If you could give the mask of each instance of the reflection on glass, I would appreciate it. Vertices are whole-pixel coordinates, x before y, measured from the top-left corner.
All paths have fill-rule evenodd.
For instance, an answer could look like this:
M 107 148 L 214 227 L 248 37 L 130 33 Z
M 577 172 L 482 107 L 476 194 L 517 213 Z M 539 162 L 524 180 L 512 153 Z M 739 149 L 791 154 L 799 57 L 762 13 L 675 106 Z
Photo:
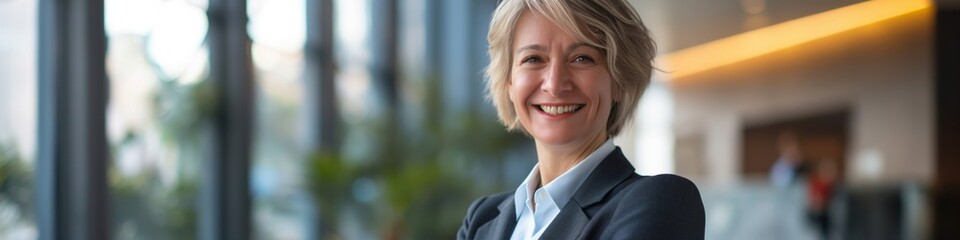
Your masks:
M 106 65 L 110 84 L 110 94 L 107 113 L 107 131 L 113 159 L 108 169 L 112 218 L 111 228 L 115 239 L 191 239 L 196 237 L 198 173 L 204 150 L 204 121 L 213 109 L 213 90 L 206 84 L 208 53 L 203 43 L 207 31 L 206 2 L 178 0 L 108 0 L 104 2 L 105 24 L 108 41 Z
M 37 31 L 37 0 L 16 0 L 14 1 L 0 1 L 0 239 L 35 239 L 38 235 L 35 221 L 34 186 L 34 164 L 36 135 L 37 95 L 36 41 Z

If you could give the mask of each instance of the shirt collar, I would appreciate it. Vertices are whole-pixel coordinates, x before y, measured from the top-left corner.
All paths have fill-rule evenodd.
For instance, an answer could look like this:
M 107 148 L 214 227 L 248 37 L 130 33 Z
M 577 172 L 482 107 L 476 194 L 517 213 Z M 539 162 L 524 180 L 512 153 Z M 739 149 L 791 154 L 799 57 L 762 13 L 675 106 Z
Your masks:
M 582 161 L 578 163 L 545 186 L 543 186 L 554 201 L 556 206 L 561 210 L 569 200 L 573 196 L 593 170 L 598 166 L 601 161 L 615 149 L 615 146 L 612 139 L 608 139 L 605 143 L 589 155 Z M 530 198 L 532 193 L 538 189 L 536 187 L 540 185 L 540 180 L 539 163 L 533 167 L 533 168 L 526 178 L 517 189 L 514 196 L 516 211 L 516 216 L 520 216 L 523 210 L 526 206 L 525 201 Z

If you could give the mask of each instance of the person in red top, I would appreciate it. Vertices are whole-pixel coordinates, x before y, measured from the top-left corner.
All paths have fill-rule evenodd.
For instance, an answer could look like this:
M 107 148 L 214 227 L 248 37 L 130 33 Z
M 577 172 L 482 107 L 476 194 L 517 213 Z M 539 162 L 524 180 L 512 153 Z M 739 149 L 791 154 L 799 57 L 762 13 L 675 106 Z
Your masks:
M 813 170 L 808 179 L 807 189 L 808 195 L 808 203 L 807 207 L 809 220 L 823 240 L 829 237 L 831 224 L 829 215 L 830 203 L 836 183 L 837 177 L 837 171 L 835 166 L 832 161 L 822 160 L 815 162 L 816 166 Z

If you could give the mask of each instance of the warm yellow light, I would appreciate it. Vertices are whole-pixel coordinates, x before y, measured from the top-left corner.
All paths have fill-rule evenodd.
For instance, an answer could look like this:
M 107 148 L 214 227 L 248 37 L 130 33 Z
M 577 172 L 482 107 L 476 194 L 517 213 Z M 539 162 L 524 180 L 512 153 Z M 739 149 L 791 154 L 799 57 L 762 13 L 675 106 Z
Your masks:
M 677 51 L 658 57 L 657 61 L 669 75 L 669 79 L 676 79 L 718 67 L 738 62 L 856 28 L 920 10 L 930 7 L 930 3 L 926 0 L 872 0 L 820 13 L 717 40 Z

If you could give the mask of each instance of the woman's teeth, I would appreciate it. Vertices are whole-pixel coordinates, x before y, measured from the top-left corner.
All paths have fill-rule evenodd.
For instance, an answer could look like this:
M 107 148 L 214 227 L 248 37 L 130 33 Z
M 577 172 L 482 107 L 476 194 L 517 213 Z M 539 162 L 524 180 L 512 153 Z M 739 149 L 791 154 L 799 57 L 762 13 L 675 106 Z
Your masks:
M 555 106 L 546 106 L 540 105 L 540 109 L 545 112 L 552 115 L 557 115 L 575 111 L 579 110 L 582 106 L 583 105 L 577 105 Z

